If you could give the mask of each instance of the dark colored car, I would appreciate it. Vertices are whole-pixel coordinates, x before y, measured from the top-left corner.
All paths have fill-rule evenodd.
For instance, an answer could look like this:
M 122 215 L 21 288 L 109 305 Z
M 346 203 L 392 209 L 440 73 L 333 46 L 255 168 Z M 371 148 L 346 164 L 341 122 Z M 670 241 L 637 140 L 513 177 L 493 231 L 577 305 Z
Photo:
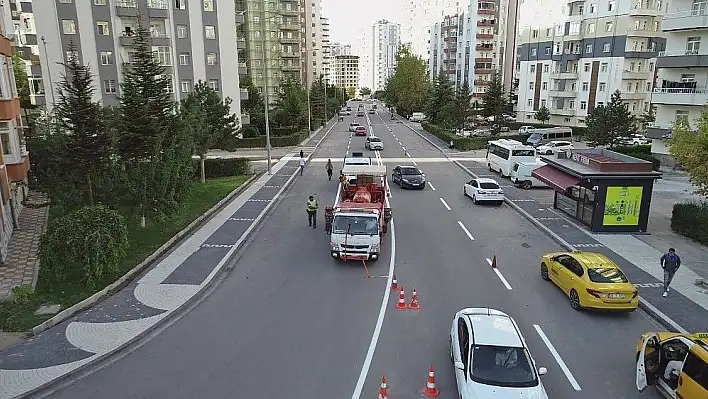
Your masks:
M 357 136 L 366 136 L 367 134 L 366 128 L 363 126 L 358 126 L 355 128 L 354 135 Z
M 352 108 L 348 106 L 346 107 L 346 111 L 352 111 Z
M 399 165 L 394 168 L 392 174 L 392 181 L 397 184 L 402 188 L 416 188 L 423 189 L 426 185 L 425 175 L 415 166 L 403 165 Z

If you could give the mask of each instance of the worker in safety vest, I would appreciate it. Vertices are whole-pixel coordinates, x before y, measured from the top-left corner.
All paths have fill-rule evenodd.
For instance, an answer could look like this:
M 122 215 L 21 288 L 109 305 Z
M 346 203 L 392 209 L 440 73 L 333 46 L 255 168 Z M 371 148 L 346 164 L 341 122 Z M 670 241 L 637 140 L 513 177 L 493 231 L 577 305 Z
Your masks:
M 315 200 L 313 196 L 309 196 L 309 198 L 307 204 L 308 223 L 310 227 L 316 228 L 316 213 L 318 208 L 318 204 L 316 200 Z

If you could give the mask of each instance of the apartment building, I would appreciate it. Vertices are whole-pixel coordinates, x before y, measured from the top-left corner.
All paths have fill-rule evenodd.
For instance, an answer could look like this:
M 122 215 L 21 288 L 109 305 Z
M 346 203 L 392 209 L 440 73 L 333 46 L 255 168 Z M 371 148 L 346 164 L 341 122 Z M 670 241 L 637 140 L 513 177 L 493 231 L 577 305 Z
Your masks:
M 412 52 L 426 60 L 429 57 L 431 49 L 431 40 L 429 39 L 433 23 L 442 21 L 445 15 L 453 15 L 459 13 L 464 12 L 465 2 L 457 0 L 409 0 L 406 4 L 406 19 L 402 33 L 404 43 L 410 43 Z
M 322 74 L 328 82 L 331 75 L 331 47 L 330 38 L 329 19 L 325 17 L 320 17 L 320 21 L 322 56 Z
M 445 16 L 442 20 L 431 27 L 430 40 L 430 52 L 428 63 L 430 78 L 434 79 L 441 71 L 445 72 L 456 87 L 460 87 L 464 82 L 468 83 L 475 98 L 479 99 L 483 96 L 494 73 L 500 73 L 508 91 L 511 87 L 514 69 L 515 47 L 508 45 L 508 37 L 515 28 L 515 21 L 510 26 L 507 22 L 510 13 L 507 9 L 510 2 L 506 0 L 484 1 L 470 0 L 466 12 Z
M 582 126 L 587 116 L 599 105 L 607 103 L 614 91 L 619 90 L 628 109 L 637 116 L 648 111 L 656 73 L 657 54 L 666 46 L 661 31 L 661 18 L 666 8 L 662 0 L 587 0 L 568 2 L 566 22 L 553 26 L 538 26 L 524 29 L 519 38 L 519 80 L 517 120 L 533 122 L 535 113 L 540 107 L 545 106 L 550 110 L 552 124 Z
M 384 89 L 389 77 L 395 72 L 396 64 L 396 56 L 401 45 L 401 25 L 390 22 L 384 19 L 375 23 L 372 28 L 372 54 L 371 58 L 372 74 L 371 91 L 385 90 Z
M 7 258 L 7 250 L 10 237 L 17 226 L 17 219 L 23 207 L 23 201 L 27 195 L 27 175 L 29 168 L 29 156 L 25 144 L 19 99 L 15 81 L 12 57 L 12 45 L 7 28 L 13 28 L 11 16 L 7 14 L 10 10 L 4 2 L 0 9 L 0 60 L 2 64 L 0 68 L 0 147 L 3 155 L 0 160 L 0 261 L 5 262 Z
M 358 92 L 359 86 L 359 57 L 355 55 L 335 55 L 333 59 L 333 64 L 334 78 L 332 84 L 338 87 L 346 89 L 352 97 Z
M 2 3 L 6 10 L 10 10 L 9 14 L 10 18 L 7 22 L 8 32 L 8 36 L 13 42 L 14 48 L 23 60 L 25 64 L 25 68 L 29 81 L 30 101 L 32 105 L 41 106 L 45 105 L 45 87 L 42 75 L 40 60 L 40 46 L 43 45 L 41 38 L 37 36 L 36 26 L 32 10 L 33 4 L 31 0 L 3 0 Z
M 323 74 L 324 58 L 324 51 L 321 22 L 321 0 L 302 0 L 303 4 L 301 18 L 303 22 L 304 33 L 302 38 L 301 47 L 304 53 L 301 58 L 303 81 L 308 87 Z
M 685 118 L 691 128 L 695 129 L 703 107 L 708 101 L 708 3 L 704 0 L 672 0 L 668 5 L 667 11 L 662 21 L 661 28 L 666 36 L 666 50 L 659 53 L 657 61 L 658 79 L 651 98 L 652 103 L 656 108 L 656 121 L 648 130 L 649 135 L 656 138 L 672 130 L 676 121 Z

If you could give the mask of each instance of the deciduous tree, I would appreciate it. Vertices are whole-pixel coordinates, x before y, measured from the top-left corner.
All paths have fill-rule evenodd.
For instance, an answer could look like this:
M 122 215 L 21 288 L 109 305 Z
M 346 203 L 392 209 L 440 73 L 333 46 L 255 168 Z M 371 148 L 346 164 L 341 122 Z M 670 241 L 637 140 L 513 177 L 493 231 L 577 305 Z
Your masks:
M 429 84 L 427 76 L 427 62 L 416 56 L 411 51 L 409 45 L 403 45 L 396 55 L 397 63 L 396 69 L 394 73 L 389 79 L 386 86 L 384 99 L 387 105 L 394 107 L 397 113 L 404 116 L 408 116 L 415 112 L 421 111 L 425 107 Z
M 372 94 L 372 92 L 370 88 L 366 87 L 363 87 L 359 89 L 360 94 L 363 96 L 368 96 Z
M 697 131 L 693 132 L 690 127 L 688 121 L 684 119 L 679 121 L 673 129 L 673 135 L 670 141 L 670 152 L 676 162 L 682 164 L 684 169 L 689 173 L 691 181 L 697 188 L 697 193 L 708 197 L 708 107 L 705 105 L 700 117 L 697 122 Z
M 241 88 L 245 88 L 248 92 L 248 99 L 241 102 L 241 110 L 250 116 L 250 127 L 255 127 L 260 135 L 265 133 L 265 121 L 264 102 L 263 97 L 259 91 L 254 85 L 250 77 L 246 76 L 239 80 L 240 82 Z

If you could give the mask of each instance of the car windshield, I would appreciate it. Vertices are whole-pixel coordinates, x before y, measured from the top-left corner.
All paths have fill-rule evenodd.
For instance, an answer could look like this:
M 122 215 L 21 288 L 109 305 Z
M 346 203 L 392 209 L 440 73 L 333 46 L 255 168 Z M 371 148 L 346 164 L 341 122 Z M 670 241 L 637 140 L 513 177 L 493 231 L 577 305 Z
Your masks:
M 534 141 L 538 140 L 542 138 L 543 134 L 539 132 L 540 133 L 532 133 L 529 138 L 528 140 L 532 140 Z
M 473 346 L 471 374 L 472 381 L 487 385 L 506 387 L 532 387 L 538 385 L 538 379 L 531 362 L 530 357 L 525 348 L 481 345 Z
M 481 189 L 499 189 L 500 187 L 496 183 L 488 182 L 480 182 L 479 185 Z
M 352 235 L 376 235 L 379 231 L 378 218 L 373 216 L 350 216 L 340 215 L 334 217 L 332 232 L 336 234 L 344 234 L 348 233 Z
M 357 126 L 356 129 L 357 131 L 361 131 L 365 130 L 365 128 L 361 126 Z
M 422 173 L 419 169 L 412 167 L 409 167 L 405 168 L 401 168 L 401 174 L 404 175 L 421 175 Z
M 588 269 L 588 276 L 592 282 L 601 283 L 626 283 L 629 281 L 620 269 L 614 268 L 606 268 L 600 267 L 598 268 L 592 268 Z
M 377 138 L 372 138 L 371 137 L 370 142 L 381 142 L 381 139 Z

